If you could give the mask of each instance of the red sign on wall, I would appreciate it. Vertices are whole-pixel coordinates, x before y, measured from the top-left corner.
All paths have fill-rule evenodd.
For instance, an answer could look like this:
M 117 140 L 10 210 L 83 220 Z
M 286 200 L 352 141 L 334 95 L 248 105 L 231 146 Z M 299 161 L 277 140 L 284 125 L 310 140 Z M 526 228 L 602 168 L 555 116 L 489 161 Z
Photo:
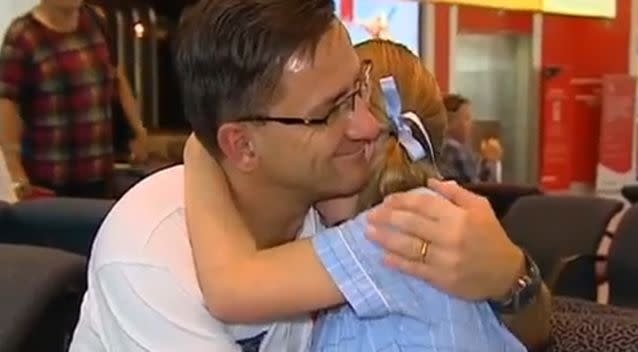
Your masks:
M 626 75 L 609 75 L 603 77 L 603 101 L 601 127 L 599 159 L 601 165 L 606 167 L 615 172 L 620 173 L 626 173 L 632 168 L 633 162 L 633 148 L 634 120 L 636 89 L 636 82 L 633 77 Z
M 605 75 L 603 79 L 602 114 L 600 132 L 598 178 L 597 183 L 598 189 L 605 190 L 619 190 L 624 184 L 634 181 L 634 129 L 636 90 L 636 78 L 626 75 Z
M 348 22 L 353 20 L 354 10 L 354 0 L 341 0 L 340 16 L 342 20 Z
M 571 76 L 565 72 L 561 72 L 554 77 L 546 79 L 543 86 L 543 112 L 541 144 L 541 186 L 548 190 L 560 190 L 567 189 L 571 182 L 572 171 L 571 167 L 572 159 L 572 136 L 571 126 L 573 118 L 573 101 L 570 83 Z

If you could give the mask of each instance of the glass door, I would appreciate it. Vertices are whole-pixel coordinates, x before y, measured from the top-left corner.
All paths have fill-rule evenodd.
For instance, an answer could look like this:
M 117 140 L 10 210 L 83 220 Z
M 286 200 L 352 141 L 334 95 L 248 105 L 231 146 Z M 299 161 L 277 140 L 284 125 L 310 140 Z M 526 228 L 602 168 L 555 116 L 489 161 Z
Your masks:
M 535 181 L 535 170 L 531 166 L 534 161 L 531 157 L 535 152 L 538 131 L 534 128 L 532 110 L 534 86 L 532 62 L 532 35 L 505 33 L 484 34 L 459 33 L 456 38 L 453 82 L 454 92 L 464 95 L 472 101 L 475 114 L 475 122 L 474 145 L 477 151 L 482 138 L 499 137 L 505 152 L 503 163 L 503 182 L 529 183 Z

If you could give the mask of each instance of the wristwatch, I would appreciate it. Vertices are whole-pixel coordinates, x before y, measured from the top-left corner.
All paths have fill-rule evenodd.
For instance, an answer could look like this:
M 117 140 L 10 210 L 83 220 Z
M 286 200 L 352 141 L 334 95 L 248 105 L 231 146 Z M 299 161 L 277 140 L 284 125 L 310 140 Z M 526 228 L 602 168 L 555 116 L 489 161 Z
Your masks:
M 493 309 L 500 314 L 515 314 L 535 301 L 542 287 L 542 279 L 540 271 L 537 265 L 525 250 L 523 250 L 525 258 L 526 271 L 524 275 L 518 277 L 515 283 L 506 297 L 501 300 L 490 300 L 489 302 Z

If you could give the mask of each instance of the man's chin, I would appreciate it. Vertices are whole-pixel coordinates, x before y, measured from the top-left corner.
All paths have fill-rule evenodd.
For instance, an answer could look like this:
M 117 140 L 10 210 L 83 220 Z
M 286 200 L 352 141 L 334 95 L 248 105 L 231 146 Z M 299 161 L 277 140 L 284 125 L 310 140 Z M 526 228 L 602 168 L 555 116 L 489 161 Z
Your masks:
M 360 193 L 365 187 L 369 179 L 369 174 L 367 173 L 359 177 L 355 177 L 354 178 L 352 174 L 347 177 L 342 178 L 338 181 L 338 185 L 329 196 L 328 196 L 323 199 L 345 198 L 354 196 Z
M 363 163 L 356 165 L 339 165 L 343 167 L 336 168 L 335 172 L 332 176 L 319 179 L 316 182 L 321 185 L 321 191 L 317 195 L 316 201 L 319 202 L 339 198 L 347 198 L 359 194 L 366 186 L 372 175 L 371 166 L 367 163 Z

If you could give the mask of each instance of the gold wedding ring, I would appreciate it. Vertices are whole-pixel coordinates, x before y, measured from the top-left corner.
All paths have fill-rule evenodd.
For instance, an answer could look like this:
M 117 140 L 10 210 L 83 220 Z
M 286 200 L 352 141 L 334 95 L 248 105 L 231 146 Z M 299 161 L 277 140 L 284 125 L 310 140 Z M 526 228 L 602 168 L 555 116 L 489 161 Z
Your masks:
M 428 252 L 430 243 L 429 242 L 424 240 L 421 246 L 420 252 L 420 256 L 421 262 L 425 262 Z

